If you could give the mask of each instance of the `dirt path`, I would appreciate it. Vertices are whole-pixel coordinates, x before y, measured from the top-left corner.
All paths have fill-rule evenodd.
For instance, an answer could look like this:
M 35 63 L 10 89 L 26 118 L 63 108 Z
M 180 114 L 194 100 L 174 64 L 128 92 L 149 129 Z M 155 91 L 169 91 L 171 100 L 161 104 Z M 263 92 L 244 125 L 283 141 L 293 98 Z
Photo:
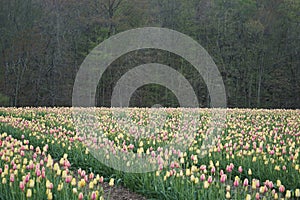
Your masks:
M 121 186 L 117 186 L 111 187 L 107 184 L 109 183 L 103 183 L 102 186 L 104 190 L 104 199 L 107 200 L 107 199 L 112 200 L 146 200 L 146 198 L 127 189 Z

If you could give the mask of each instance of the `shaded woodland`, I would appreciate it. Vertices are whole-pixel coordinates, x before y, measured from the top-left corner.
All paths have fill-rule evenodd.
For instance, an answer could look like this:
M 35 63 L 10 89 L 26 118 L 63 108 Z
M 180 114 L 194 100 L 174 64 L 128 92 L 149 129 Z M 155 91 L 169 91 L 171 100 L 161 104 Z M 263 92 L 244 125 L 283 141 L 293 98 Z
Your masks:
M 218 0 L 64 0 L 0 0 L 0 106 L 72 106 L 72 90 L 76 74 L 81 64 L 90 51 L 100 43 L 111 36 L 120 32 L 135 28 L 152 26 L 170 28 L 188 35 L 197 41 L 203 46 L 212 57 L 223 77 L 227 95 L 228 107 L 271 108 L 300 108 L 300 0 L 236 0 L 230 1 Z M 107 69 L 98 86 L 96 102 L 98 106 L 110 106 L 110 100 L 113 89 L 118 80 L 125 72 L 141 64 L 152 62 L 162 63 L 170 66 L 182 73 L 189 81 L 197 94 L 201 107 L 209 107 L 209 97 L 206 86 L 196 70 L 185 60 L 169 52 L 148 49 L 128 53 L 117 60 Z M 131 98 L 131 106 L 151 106 L 157 104 L 170 107 L 178 106 L 178 102 L 175 96 L 165 87 L 158 85 L 145 85 L 137 90 Z

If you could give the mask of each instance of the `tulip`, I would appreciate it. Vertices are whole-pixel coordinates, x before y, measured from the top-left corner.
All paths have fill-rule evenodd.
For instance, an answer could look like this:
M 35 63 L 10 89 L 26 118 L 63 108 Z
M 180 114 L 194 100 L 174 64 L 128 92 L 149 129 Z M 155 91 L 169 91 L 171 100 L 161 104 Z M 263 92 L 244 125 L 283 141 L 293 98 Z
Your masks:
M 260 194 L 258 193 L 256 193 L 255 198 L 257 200 L 261 199 L 260 198 Z
M 252 174 L 252 170 L 250 168 L 248 171 L 248 175 L 251 176 Z
M 77 188 L 73 188 L 72 190 L 73 194 L 77 194 Z
M 109 182 L 109 186 L 112 186 L 110 187 L 114 186 L 114 179 L 112 177 Z
M 191 173 L 190 169 L 186 169 L 186 176 L 190 176 L 191 174 Z
M 32 188 L 34 187 L 35 183 L 33 179 L 30 179 L 29 182 L 29 187 Z
M 234 186 L 237 187 L 239 186 L 239 180 L 234 180 Z
M 202 181 L 204 181 L 206 179 L 205 174 L 201 174 L 200 179 Z
M 278 188 L 281 184 L 281 181 L 279 180 L 278 181 L 277 179 L 276 184 Z
M 274 186 L 273 182 L 271 181 L 269 181 L 267 185 L 271 190 Z
M 31 189 L 27 189 L 26 196 L 28 198 L 30 198 L 32 195 L 32 190 Z
M 84 179 L 82 179 L 78 182 L 78 186 L 82 188 L 83 187 L 85 186 L 86 182 Z
M 285 187 L 282 185 L 280 185 L 279 188 L 279 192 L 283 193 L 285 191 Z
M 37 169 L 36 172 L 36 176 L 39 177 L 40 176 L 42 172 L 41 173 L 40 169 Z
M 71 185 L 74 186 L 76 185 L 76 179 L 74 178 L 72 178 Z
M 221 183 L 225 183 L 226 179 L 227 179 L 227 175 L 226 174 L 222 174 L 224 175 L 221 175 L 220 181 Z
M 94 184 L 95 183 L 91 182 L 89 184 L 89 189 L 93 189 L 94 188 Z
M 207 181 L 208 181 L 209 184 L 212 183 L 213 179 L 212 176 L 209 176 Z
M 249 182 L 247 178 L 245 178 L 243 183 L 243 187 L 244 185 L 245 187 L 248 186 Z
M 63 183 L 61 183 L 58 185 L 58 189 L 56 190 L 61 191 L 63 188 Z
M 249 194 L 247 194 L 245 200 L 251 200 L 251 195 Z
M 295 191 L 295 195 L 296 197 L 300 197 L 300 189 L 296 189 Z
M 241 172 L 242 174 L 243 168 L 242 170 L 242 166 L 239 166 L 238 170 L 240 174 Z
M 211 172 L 213 174 L 215 174 L 216 169 L 214 168 L 216 167 L 212 167 Z
M 195 179 L 195 178 L 194 174 L 193 176 L 192 174 L 190 178 L 193 183 Z
M 45 171 L 42 171 L 42 178 L 45 178 L 46 176 Z
M 19 188 L 23 191 L 24 191 L 25 185 L 23 181 L 22 180 L 19 184 Z
M 51 183 L 48 179 L 46 182 L 46 188 L 51 190 L 52 188 L 53 190 L 53 183 Z
M 66 176 L 65 181 L 66 183 L 70 183 L 72 181 L 72 177 L 73 176 L 70 175 Z
M 94 200 L 95 200 L 97 196 L 95 192 L 93 191 L 91 195 L 91 199 Z
M 252 189 L 255 190 L 257 186 L 256 181 L 258 180 L 254 179 L 252 181 Z
M 288 190 L 287 189 L 285 197 L 288 199 L 291 198 L 291 192 L 292 191 Z
M 204 185 L 203 185 L 206 190 L 208 188 L 210 184 L 209 185 L 208 181 L 204 181 Z
M 26 183 L 29 182 L 30 178 L 30 173 L 28 173 L 25 178 L 25 181 Z
M 53 198 L 52 192 L 49 192 L 47 195 L 47 200 L 52 200 Z
M 260 181 L 258 180 L 256 180 L 256 188 L 259 188 L 260 186 Z
M 224 173 L 224 171 L 222 170 L 220 170 L 220 175 L 221 177 Z
M 226 199 L 230 199 L 231 197 L 230 192 L 226 192 L 226 196 L 225 194 Z
M 11 174 L 10 177 L 10 182 L 14 182 L 15 178 L 14 179 L 14 174 Z
M 78 200 L 83 200 L 84 197 L 82 192 L 80 192 L 78 196 Z
M 230 185 L 227 185 L 226 187 L 226 191 L 229 192 L 230 192 L 231 188 Z

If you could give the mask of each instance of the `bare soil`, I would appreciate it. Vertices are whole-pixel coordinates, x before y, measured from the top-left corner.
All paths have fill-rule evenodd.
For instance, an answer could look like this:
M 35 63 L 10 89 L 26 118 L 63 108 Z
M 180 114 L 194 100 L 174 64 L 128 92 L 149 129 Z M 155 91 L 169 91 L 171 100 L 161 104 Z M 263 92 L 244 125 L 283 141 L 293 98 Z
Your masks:
M 107 184 L 109 183 L 103 183 L 102 185 L 104 192 L 104 199 L 106 200 L 110 199 L 108 200 L 146 200 L 146 198 L 139 194 L 137 194 L 121 186 L 115 186 L 111 187 Z

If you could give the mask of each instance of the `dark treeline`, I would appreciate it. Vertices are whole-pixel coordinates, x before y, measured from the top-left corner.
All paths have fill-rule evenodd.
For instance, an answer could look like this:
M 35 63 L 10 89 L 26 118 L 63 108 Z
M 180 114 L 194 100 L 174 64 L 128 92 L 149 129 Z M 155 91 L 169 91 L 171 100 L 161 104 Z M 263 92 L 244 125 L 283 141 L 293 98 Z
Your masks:
M 234 0 L 230 1 L 220 0 L 79 0 L 0 0 L 0 105 L 13 106 L 72 106 L 72 90 L 76 74 L 84 59 L 94 47 L 111 36 L 120 32 L 134 28 L 150 26 L 170 28 L 188 35 L 200 43 L 213 58 L 221 73 L 226 87 L 228 107 L 273 108 L 300 108 L 300 0 Z M 182 58 L 171 53 L 149 49 L 129 53 L 116 60 L 106 71 L 98 85 L 96 104 L 102 106 L 110 106 L 110 99 L 114 86 L 123 74 L 134 67 L 144 63 L 155 62 L 168 65 L 179 71 L 189 80 L 195 91 L 202 107 L 209 106 L 209 97 L 206 86 L 201 78 L 189 63 Z M 175 96 L 165 87 L 157 85 L 145 85 L 137 90 L 131 98 L 131 106 L 151 106 L 155 104 L 160 104 L 164 106 L 178 106 L 178 102 Z

